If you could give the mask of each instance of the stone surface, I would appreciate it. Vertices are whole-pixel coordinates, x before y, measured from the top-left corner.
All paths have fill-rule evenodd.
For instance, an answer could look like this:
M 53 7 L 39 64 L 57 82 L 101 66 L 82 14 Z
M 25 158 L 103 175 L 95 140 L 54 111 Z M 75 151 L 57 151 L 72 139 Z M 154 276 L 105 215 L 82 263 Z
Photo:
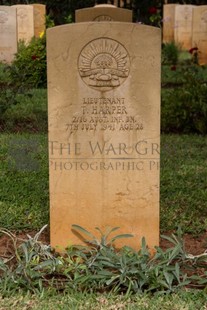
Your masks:
M 151 248 L 159 243 L 159 163 L 160 123 L 160 56 L 161 40 L 160 29 L 153 27 L 128 23 L 100 22 L 98 23 L 81 23 L 55 27 L 47 30 L 48 86 L 50 188 L 50 215 L 51 245 L 61 250 L 68 245 L 81 243 L 80 239 L 71 229 L 71 224 L 77 224 L 98 235 L 95 226 L 106 232 L 107 227 L 120 227 L 119 233 L 132 233 L 135 238 L 120 239 L 116 246 L 129 245 L 136 249 L 140 246 L 141 237 L 145 236 L 148 244 Z
M 132 11 L 127 9 L 118 8 L 116 7 L 117 6 L 104 4 L 105 5 L 97 5 L 93 7 L 77 10 L 75 12 L 75 20 L 76 22 L 80 22 L 97 21 L 97 22 L 104 21 L 117 21 L 128 22 L 132 22 Z
M 42 4 L 33 4 L 34 14 L 34 33 L 35 37 L 39 37 L 41 33 L 43 33 L 45 30 L 45 22 L 46 10 L 46 6 Z
M 0 6 L 0 61 L 6 62 L 7 63 L 11 63 L 14 58 L 14 56 L 17 51 L 17 38 L 16 17 L 16 9 L 12 7 L 6 6 Z
M 179 44 L 182 49 L 190 49 L 192 46 L 192 19 L 193 5 L 177 5 L 175 9 L 175 43 Z
M 17 11 L 17 33 L 18 41 L 23 41 L 28 44 L 34 35 L 34 17 L 33 6 L 31 5 L 15 5 L 11 7 L 15 7 Z
M 192 38 L 193 44 L 192 42 L 193 47 L 197 47 L 198 49 L 198 54 L 199 64 L 204 65 L 202 64 L 207 64 L 207 5 L 203 5 L 205 6 L 198 6 L 193 9 L 193 40 Z
M 163 7 L 163 42 L 166 43 L 174 42 L 174 38 L 175 22 L 175 10 L 176 4 L 165 4 Z

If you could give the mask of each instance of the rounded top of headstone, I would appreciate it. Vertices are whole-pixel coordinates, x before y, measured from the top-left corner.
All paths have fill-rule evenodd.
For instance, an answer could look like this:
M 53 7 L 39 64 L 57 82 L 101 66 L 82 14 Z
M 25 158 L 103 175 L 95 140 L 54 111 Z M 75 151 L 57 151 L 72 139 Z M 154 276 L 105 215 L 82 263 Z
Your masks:
M 109 8 L 107 7 L 112 8 L 118 8 L 116 6 L 109 4 L 98 4 L 94 6 L 95 8 L 102 7 L 102 8 L 106 7 Z

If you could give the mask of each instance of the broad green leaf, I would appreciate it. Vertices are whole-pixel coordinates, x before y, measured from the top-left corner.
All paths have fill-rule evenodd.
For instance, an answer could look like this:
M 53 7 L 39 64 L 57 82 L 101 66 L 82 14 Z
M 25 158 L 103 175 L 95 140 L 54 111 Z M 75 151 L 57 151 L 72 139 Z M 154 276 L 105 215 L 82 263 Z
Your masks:
M 135 237 L 131 234 L 122 234 L 118 235 L 111 239 L 111 242 L 113 242 L 117 240 L 117 239 L 126 238 Z
M 76 224 L 73 224 L 72 227 L 73 229 L 81 232 L 87 235 L 93 239 L 95 239 L 94 235 L 92 234 L 84 228 Z

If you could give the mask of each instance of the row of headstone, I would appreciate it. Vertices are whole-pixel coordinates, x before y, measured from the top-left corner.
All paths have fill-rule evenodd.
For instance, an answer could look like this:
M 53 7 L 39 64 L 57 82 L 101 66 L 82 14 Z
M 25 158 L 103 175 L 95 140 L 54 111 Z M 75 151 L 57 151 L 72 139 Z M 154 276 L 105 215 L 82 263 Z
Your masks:
M 110 228 L 120 227 L 119 233 L 131 233 L 135 238 L 118 239 L 116 246 L 128 245 L 136 249 L 140 248 L 141 237 L 145 237 L 148 245 L 151 249 L 159 243 L 159 201 L 160 115 L 160 74 L 161 34 L 159 28 L 123 22 L 132 15 L 120 15 L 120 8 L 105 6 L 100 6 L 75 13 L 77 23 L 50 28 L 47 31 L 48 99 L 50 199 L 50 223 L 51 245 L 59 251 L 63 251 L 67 246 L 82 243 L 83 238 L 71 228 L 73 224 L 77 224 L 91 232 L 96 234 L 95 226 L 105 232 Z M 94 22 L 85 22 L 86 18 Z
M 207 5 L 199 6 L 188 5 L 170 4 L 165 4 L 163 11 L 163 42 L 165 43 L 174 42 L 179 45 L 182 49 L 186 49 L 188 50 L 194 47 L 198 47 L 198 58 L 200 64 L 207 64 Z
M 125 3 L 126 4 L 130 6 L 131 5 L 131 1 L 129 0 L 124 0 L 126 1 L 122 0 L 115 0 L 113 1 L 113 5 L 114 5 L 118 7 L 124 7 Z M 108 4 L 112 3 L 110 2 L 112 1 L 108 1 Z
M 39 4 L 34 4 L 32 5 L 22 5 L 4 6 L 0 6 L 0 61 L 11 63 L 17 50 L 17 45 L 20 40 L 22 40 L 27 44 L 31 40 L 33 36 L 38 37 L 45 29 L 45 5 Z
M 114 5 L 108 5 L 104 4 L 106 5 L 95 5 L 94 7 L 77 10 L 75 12 L 75 21 L 78 22 L 85 22 L 92 21 L 97 22 L 106 21 L 115 21 L 128 22 L 132 22 L 132 12 L 131 10 L 119 8 Z

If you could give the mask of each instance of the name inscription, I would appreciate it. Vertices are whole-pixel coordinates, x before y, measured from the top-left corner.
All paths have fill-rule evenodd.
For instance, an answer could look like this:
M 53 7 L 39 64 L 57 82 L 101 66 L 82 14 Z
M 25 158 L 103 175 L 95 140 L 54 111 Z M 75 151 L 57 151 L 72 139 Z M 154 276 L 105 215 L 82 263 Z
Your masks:
M 120 98 L 110 97 L 106 98 L 100 97 L 94 98 L 90 97 L 86 98 L 86 97 L 82 99 L 81 110 L 82 108 L 81 115 L 74 115 L 71 122 L 66 124 L 66 130 L 72 133 L 78 131 L 88 131 L 107 130 L 112 131 L 116 130 L 121 131 L 143 130 L 144 126 L 139 116 L 131 116 L 128 112 L 128 106 L 125 101 L 125 98 Z

